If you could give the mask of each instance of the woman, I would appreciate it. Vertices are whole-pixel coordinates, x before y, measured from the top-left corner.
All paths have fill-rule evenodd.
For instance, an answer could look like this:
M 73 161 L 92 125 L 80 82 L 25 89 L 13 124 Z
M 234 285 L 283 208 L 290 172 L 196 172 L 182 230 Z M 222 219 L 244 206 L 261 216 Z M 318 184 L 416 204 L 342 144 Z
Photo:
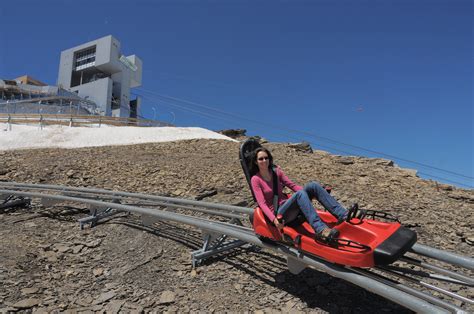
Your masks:
M 274 167 L 278 181 L 277 192 L 278 190 L 278 210 L 277 214 L 283 215 L 285 221 L 290 221 L 295 218 L 300 210 L 303 213 L 309 223 L 313 228 L 318 239 L 330 240 L 340 235 L 338 230 L 329 228 L 320 218 L 312 204 L 311 200 L 316 199 L 333 215 L 338 219 L 338 224 L 344 221 L 347 216 L 348 211 L 343 207 L 320 185 L 315 182 L 310 182 L 303 188 L 292 182 L 283 172 L 280 168 L 273 166 L 273 158 L 270 152 L 266 148 L 260 147 L 253 152 L 252 159 L 252 166 L 250 170 L 251 178 L 251 184 L 258 204 L 266 216 L 279 230 L 283 230 L 283 225 L 276 217 L 273 204 L 273 182 L 272 167 Z M 290 198 L 281 192 L 284 186 L 295 192 Z

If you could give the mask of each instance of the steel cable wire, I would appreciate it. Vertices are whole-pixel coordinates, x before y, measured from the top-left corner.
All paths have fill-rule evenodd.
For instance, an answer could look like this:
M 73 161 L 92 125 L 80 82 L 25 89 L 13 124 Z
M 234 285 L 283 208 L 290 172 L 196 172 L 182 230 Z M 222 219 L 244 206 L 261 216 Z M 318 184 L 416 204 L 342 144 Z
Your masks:
M 455 172 L 426 164 L 385 153 L 369 149 L 364 147 L 346 143 L 326 137 L 316 135 L 306 131 L 302 131 L 294 129 L 288 128 L 283 127 L 283 129 L 293 133 L 297 133 L 323 140 L 335 143 L 341 145 L 368 152 L 403 161 L 425 167 L 448 173 L 454 175 L 470 179 L 474 179 L 474 177 L 468 176 Z M 186 100 L 181 99 L 174 97 L 160 94 L 142 89 L 138 89 L 138 90 L 146 92 L 161 98 L 163 98 L 185 103 L 191 105 L 196 106 L 220 113 L 220 114 L 229 116 L 240 119 L 246 120 L 250 122 L 261 124 L 265 124 L 272 127 L 278 128 L 282 128 L 281 126 L 277 126 L 273 124 L 265 122 L 253 120 L 243 116 L 237 114 L 231 113 L 208 106 Z
M 234 122 L 236 118 L 238 119 L 245 120 L 258 125 L 265 125 L 278 130 L 284 130 L 292 134 L 300 134 L 317 139 L 326 141 L 364 151 L 374 154 L 405 162 L 438 171 L 444 172 L 458 177 L 462 177 L 468 179 L 474 179 L 474 177 L 467 176 L 459 173 L 403 158 L 354 145 L 345 143 L 316 135 L 309 132 L 291 129 L 247 118 L 242 116 L 227 112 L 207 106 L 169 96 L 161 95 L 147 90 L 139 89 L 142 91 L 159 97 L 159 101 L 173 107 L 188 111 L 193 112 L 199 115 L 214 119 L 219 119 Z M 467 184 L 441 177 L 422 172 L 419 173 L 429 177 L 440 179 L 463 186 L 471 188 L 474 186 Z M 175 103 L 185 103 L 190 105 L 204 108 L 217 113 L 217 115 L 214 115 L 207 113 L 181 105 Z M 355 154 L 350 152 L 332 147 L 323 145 L 306 140 L 308 142 L 313 145 L 330 149 L 347 154 Z M 286 138 L 291 138 L 301 140 L 301 138 L 297 138 L 286 134 Z M 137 94 L 138 95 L 150 99 L 152 97 Z M 231 120 L 222 116 L 229 116 L 234 118 Z

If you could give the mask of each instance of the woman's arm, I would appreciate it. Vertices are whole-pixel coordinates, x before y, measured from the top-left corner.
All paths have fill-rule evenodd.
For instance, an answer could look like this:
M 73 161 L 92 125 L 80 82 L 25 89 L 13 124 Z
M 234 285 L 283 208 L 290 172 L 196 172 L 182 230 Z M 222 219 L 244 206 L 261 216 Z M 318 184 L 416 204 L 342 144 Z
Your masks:
M 296 184 L 289 179 L 280 168 L 277 168 L 277 174 L 281 183 L 285 186 L 292 190 L 294 192 L 304 189 L 302 187 Z

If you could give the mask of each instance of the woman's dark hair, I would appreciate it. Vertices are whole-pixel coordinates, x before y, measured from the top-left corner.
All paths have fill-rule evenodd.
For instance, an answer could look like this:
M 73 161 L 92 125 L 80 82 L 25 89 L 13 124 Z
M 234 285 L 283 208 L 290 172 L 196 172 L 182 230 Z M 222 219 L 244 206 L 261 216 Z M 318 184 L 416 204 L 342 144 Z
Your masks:
M 264 152 L 268 155 L 269 159 L 269 167 L 270 169 L 273 165 L 273 158 L 269 150 L 263 147 L 258 147 L 253 151 L 251 156 L 250 171 L 250 177 L 258 173 L 259 169 L 257 163 L 257 159 L 258 153 L 263 151 Z

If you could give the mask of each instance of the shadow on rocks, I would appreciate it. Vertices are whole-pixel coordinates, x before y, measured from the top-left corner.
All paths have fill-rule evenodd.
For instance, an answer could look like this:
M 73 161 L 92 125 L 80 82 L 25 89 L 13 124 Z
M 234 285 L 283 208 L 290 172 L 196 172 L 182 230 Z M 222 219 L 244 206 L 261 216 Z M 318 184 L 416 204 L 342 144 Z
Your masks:
M 197 249 L 202 246 L 202 239 L 199 233 L 192 230 L 181 228 L 172 224 L 168 223 L 162 221 L 154 223 L 153 227 L 145 226 L 138 222 L 122 221 L 115 220 L 113 221 L 109 221 L 109 224 L 113 224 L 124 225 L 138 230 L 147 232 L 156 236 L 171 240 L 175 242 L 179 243 L 191 249 Z
M 298 299 L 310 309 L 319 309 L 332 313 L 365 313 L 369 311 L 380 313 L 412 313 L 410 310 L 359 287 L 345 281 L 313 269 L 307 269 L 297 275 L 291 274 L 286 268 L 286 259 L 255 247 L 251 247 L 241 248 L 220 254 L 204 261 L 201 265 L 208 265 L 220 261 L 232 266 L 236 270 L 245 273 L 265 284 L 285 292 L 292 297 Z M 202 247 L 202 238 L 200 232 L 183 228 L 166 222 L 157 222 L 151 227 L 143 226 L 140 222 L 120 221 L 112 221 L 108 223 L 123 225 L 174 241 L 194 250 Z M 287 301 L 282 298 L 281 303 L 283 309 Z M 278 297 L 269 297 L 275 302 L 279 302 Z
M 237 258 L 229 258 L 224 261 L 236 269 L 237 269 L 270 286 L 277 288 L 298 299 L 310 309 L 321 309 L 330 313 L 366 313 L 370 311 L 378 313 L 413 313 L 412 311 L 357 286 L 319 271 L 309 268 L 297 275 L 290 273 L 286 268 L 286 260 L 265 252 L 260 251 L 258 260 L 252 259 L 249 260 L 241 256 Z M 282 307 L 285 307 L 286 300 L 281 300 Z

